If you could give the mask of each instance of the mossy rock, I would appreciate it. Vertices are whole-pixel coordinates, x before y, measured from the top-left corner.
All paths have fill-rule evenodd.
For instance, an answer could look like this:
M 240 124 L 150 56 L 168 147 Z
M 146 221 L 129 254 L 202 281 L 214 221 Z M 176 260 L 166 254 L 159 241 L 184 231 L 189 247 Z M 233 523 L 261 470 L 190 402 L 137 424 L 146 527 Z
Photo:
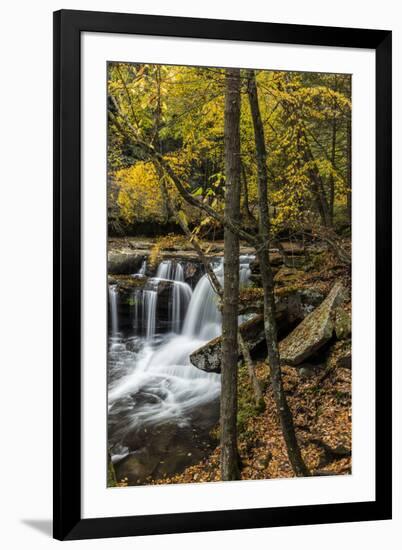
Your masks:
M 335 313 L 335 332 L 338 340 L 344 340 L 349 338 L 351 334 L 352 330 L 352 324 L 351 315 L 349 311 L 345 311 L 342 307 L 338 307 Z
M 311 313 L 283 340 L 279 344 L 279 349 L 282 363 L 294 366 L 305 362 L 306 359 L 312 355 L 331 339 L 334 329 L 334 323 L 333 319 L 335 309 L 343 299 L 342 292 L 342 285 L 339 281 L 332 288 L 325 300 Z
M 298 282 L 301 282 L 305 276 L 304 272 L 300 270 L 288 267 L 281 267 L 278 271 L 274 277 L 275 284 L 282 286 L 286 286 L 293 285 Z
M 147 282 L 148 278 L 144 276 L 120 275 L 108 275 L 108 284 L 117 284 L 120 291 L 129 290 L 139 288 L 143 288 Z
M 318 250 L 320 251 L 309 251 L 308 260 L 308 264 L 307 262 L 306 267 L 310 270 L 319 270 L 323 268 L 324 267 L 327 260 L 327 252 L 323 250 Z

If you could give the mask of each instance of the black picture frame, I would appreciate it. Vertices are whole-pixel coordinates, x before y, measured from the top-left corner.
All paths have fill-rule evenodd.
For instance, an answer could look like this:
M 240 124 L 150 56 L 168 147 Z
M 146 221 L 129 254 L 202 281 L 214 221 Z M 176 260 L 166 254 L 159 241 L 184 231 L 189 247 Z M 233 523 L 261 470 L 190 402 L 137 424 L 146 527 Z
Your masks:
M 392 510 L 391 475 L 391 263 L 391 31 L 233 21 L 81 11 L 62 10 L 54 13 L 54 532 L 54 537 L 61 540 L 252 528 L 390 519 Z M 376 57 L 376 389 L 376 496 L 375 501 L 207 512 L 85 519 L 81 517 L 81 236 L 81 147 L 80 138 L 81 128 L 80 81 L 81 61 L 80 38 L 86 32 L 152 35 L 178 37 L 374 49 Z

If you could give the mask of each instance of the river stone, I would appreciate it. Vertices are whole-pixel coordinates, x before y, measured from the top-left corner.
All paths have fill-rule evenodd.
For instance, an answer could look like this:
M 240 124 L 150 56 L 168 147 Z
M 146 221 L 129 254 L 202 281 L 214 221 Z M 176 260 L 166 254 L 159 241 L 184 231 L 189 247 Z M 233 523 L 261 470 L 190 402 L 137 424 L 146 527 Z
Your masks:
M 279 348 L 282 364 L 295 366 L 302 363 L 331 339 L 334 331 L 334 310 L 343 299 L 341 282 L 335 284 L 322 304 L 311 313 L 283 340 L 279 343 Z

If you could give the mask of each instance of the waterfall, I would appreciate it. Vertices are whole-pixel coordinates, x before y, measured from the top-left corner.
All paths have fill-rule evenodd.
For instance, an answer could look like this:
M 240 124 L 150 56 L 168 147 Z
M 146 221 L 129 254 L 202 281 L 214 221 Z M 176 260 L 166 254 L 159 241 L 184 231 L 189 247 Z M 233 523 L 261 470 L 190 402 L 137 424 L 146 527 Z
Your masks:
M 141 265 L 141 269 L 136 273 L 141 276 L 145 276 L 146 272 L 147 263 L 145 259 L 144 259 Z
M 170 260 L 164 260 L 159 264 L 158 269 L 156 274 L 156 278 L 158 279 L 173 280 L 172 277 L 172 272 L 173 268 L 172 261 Z
M 191 288 L 187 283 L 179 281 L 174 281 L 173 285 L 172 294 L 172 305 L 170 319 L 173 332 L 180 333 L 183 315 L 183 312 L 186 312 L 192 296 L 192 292 Z
M 147 340 L 152 340 L 155 334 L 156 320 L 157 291 L 153 289 L 151 290 L 143 290 L 143 303 L 144 311 L 143 318 L 145 322 L 146 331 L 145 335 Z
M 171 302 L 169 306 L 169 318 L 171 330 L 176 333 L 180 333 L 181 325 L 183 314 L 186 310 L 191 298 L 192 292 L 191 288 L 188 284 L 184 282 L 184 272 L 182 264 L 179 262 L 174 262 L 171 260 L 164 260 L 159 264 L 154 281 L 167 280 L 172 282 L 172 293 Z
M 203 371 L 190 364 L 189 355 L 221 332 L 221 315 L 217 306 L 217 297 L 206 274 L 199 280 L 193 292 L 184 281 L 183 265 L 167 260 L 160 263 L 155 278 L 149 279 L 144 290 L 136 290 L 136 306 L 134 303 L 134 319 L 144 327 L 144 334 L 139 340 L 143 343 L 136 352 L 109 352 L 109 383 L 108 392 L 110 441 L 113 460 L 121 459 L 121 445 L 125 440 L 128 431 L 139 429 L 146 425 L 150 426 L 174 422 L 179 426 L 190 426 L 194 415 L 206 415 L 210 404 L 216 404 L 220 394 L 220 375 Z M 157 306 L 158 286 L 163 279 L 172 281 L 171 330 L 154 339 L 158 311 Z M 248 283 L 250 257 L 241 257 L 240 278 L 242 286 Z M 223 259 L 217 259 L 212 266 L 217 277 L 223 284 Z M 184 322 L 180 332 L 180 323 L 184 314 Z
M 131 296 L 133 304 L 132 326 L 134 330 L 134 334 L 137 334 L 139 330 L 141 327 L 141 319 L 139 315 L 139 303 L 141 302 L 142 298 L 142 294 L 141 290 L 137 289 L 135 289 L 134 291 L 133 289 Z
M 108 287 L 109 305 L 111 325 L 111 335 L 116 336 L 118 332 L 118 320 L 117 303 L 118 299 L 117 286 L 115 285 L 109 285 Z
M 170 313 L 170 321 L 173 332 L 180 333 L 182 319 L 183 317 L 183 312 L 186 312 L 192 295 L 192 291 L 190 286 L 184 282 L 184 271 L 181 264 L 177 263 L 174 270 L 174 274 L 172 292 L 172 305 Z
M 239 279 L 240 287 L 243 287 L 248 285 L 250 275 L 251 275 L 250 263 L 254 257 L 255 256 L 249 256 L 243 255 L 239 257 L 240 268 L 239 275 Z
M 143 289 L 134 289 L 131 294 L 132 302 L 131 318 L 132 322 L 133 334 L 138 336 L 144 334 L 148 340 L 152 340 L 155 336 L 158 306 L 158 289 L 161 281 L 171 281 L 171 294 L 168 305 L 168 317 L 170 330 L 176 333 L 180 333 L 183 319 L 192 295 L 191 287 L 184 280 L 184 270 L 181 263 L 168 260 L 164 260 L 159 265 L 155 277 L 149 278 Z M 140 270 L 133 277 L 144 276 L 146 269 L 146 260 L 143 260 Z
M 174 280 L 178 282 L 184 282 L 184 271 L 182 265 L 179 263 L 176 264 Z
M 203 339 L 207 340 L 219 335 L 220 331 L 221 315 L 217 306 L 217 297 L 206 273 L 199 281 L 194 290 L 183 325 L 183 334 L 190 337 L 200 336 Z M 215 273 L 219 281 L 223 283 L 223 259 L 219 259 L 213 267 Z

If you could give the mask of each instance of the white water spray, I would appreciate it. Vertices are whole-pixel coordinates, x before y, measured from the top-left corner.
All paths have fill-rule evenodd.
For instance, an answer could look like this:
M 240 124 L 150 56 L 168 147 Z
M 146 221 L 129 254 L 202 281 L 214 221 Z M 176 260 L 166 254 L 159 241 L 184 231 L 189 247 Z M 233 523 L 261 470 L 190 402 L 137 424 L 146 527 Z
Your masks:
M 118 298 L 117 287 L 114 285 L 109 285 L 108 289 L 109 301 L 109 306 L 111 325 L 111 334 L 114 338 L 118 332 L 118 321 L 117 302 Z

